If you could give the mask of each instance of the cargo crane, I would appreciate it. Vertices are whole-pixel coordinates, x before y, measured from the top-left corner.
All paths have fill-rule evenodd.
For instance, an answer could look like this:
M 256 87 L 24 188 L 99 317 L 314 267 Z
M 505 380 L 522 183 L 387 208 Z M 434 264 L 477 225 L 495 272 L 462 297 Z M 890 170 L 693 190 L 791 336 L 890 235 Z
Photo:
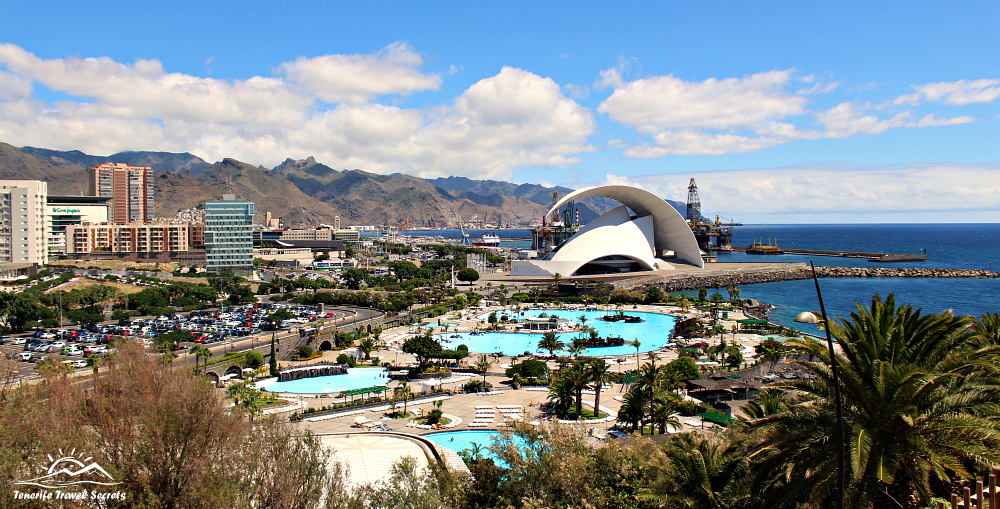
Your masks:
M 686 216 L 687 221 L 701 249 L 710 255 L 714 251 L 732 251 L 731 241 L 733 232 L 732 227 L 737 226 L 742 226 L 742 223 L 736 222 L 730 219 L 723 223 L 719 217 L 713 222 L 702 217 L 701 212 L 701 204 L 695 179 L 691 178 L 689 183 Z

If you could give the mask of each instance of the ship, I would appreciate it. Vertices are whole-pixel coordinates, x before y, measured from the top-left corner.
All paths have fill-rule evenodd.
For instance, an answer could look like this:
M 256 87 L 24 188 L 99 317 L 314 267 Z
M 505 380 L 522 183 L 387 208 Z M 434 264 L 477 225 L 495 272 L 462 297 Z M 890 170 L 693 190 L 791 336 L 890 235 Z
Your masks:
M 500 238 L 496 235 L 484 234 L 480 240 L 472 242 L 474 246 L 487 247 L 498 247 L 500 243 Z
M 776 245 L 776 240 L 773 244 L 770 238 L 768 244 L 763 244 L 762 239 L 759 241 L 755 239 L 751 245 L 746 247 L 745 254 L 764 255 L 777 255 L 784 254 L 784 250 Z

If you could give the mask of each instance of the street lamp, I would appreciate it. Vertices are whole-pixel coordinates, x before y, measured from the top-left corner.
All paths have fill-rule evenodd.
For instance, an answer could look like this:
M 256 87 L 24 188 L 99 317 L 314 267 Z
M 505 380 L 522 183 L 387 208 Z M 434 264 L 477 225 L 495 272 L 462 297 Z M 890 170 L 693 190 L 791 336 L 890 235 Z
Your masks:
M 795 319 L 796 322 L 817 324 L 822 323 L 825 331 L 830 355 L 831 371 L 834 387 L 834 394 L 837 422 L 837 440 L 838 486 L 838 509 L 844 509 L 845 483 L 844 432 L 844 425 L 842 403 L 836 359 L 829 324 L 814 265 L 811 259 L 810 264 L 820 307 L 821 318 L 812 312 L 803 312 L 798 314 Z

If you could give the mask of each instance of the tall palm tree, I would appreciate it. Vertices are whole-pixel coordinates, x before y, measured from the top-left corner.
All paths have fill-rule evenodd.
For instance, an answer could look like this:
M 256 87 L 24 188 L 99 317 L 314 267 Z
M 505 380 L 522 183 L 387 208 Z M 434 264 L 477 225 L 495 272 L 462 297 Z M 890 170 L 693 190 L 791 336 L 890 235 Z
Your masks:
M 212 356 L 212 352 L 206 347 L 198 345 L 191 348 L 188 352 L 189 355 L 194 355 L 196 359 L 196 373 L 198 370 L 200 358 L 208 359 Z
M 639 350 L 641 346 L 641 343 L 637 338 L 627 344 L 635 348 L 636 348 L 636 354 L 637 368 L 639 365 Z
M 403 415 L 405 416 L 407 413 L 408 399 L 412 392 L 412 390 L 406 380 L 402 380 L 398 386 L 394 388 L 393 395 L 394 399 L 402 398 L 404 402 L 404 406 Z
M 357 349 L 365 355 L 365 360 L 370 360 L 370 355 L 377 347 L 376 340 L 371 337 L 364 337 L 358 341 Z
M 911 306 L 897 306 L 892 294 L 884 301 L 876 294 L 867 308 L 859 304 L 851 319 L 829 324 L 830 331 L 843 353 L 836 355 L 849 456 L 848 503 L 859 508 L 886 501 L 916 496 L 928 504 L 932 496 L 930 477 L 947 481 L 951 474 L 967 478 L 966 464 L 983 468 L 1000 462 L 1000 425 L 996 420 L 998 391 L 991 349 L 977 349 L 968 344 L 968 320 L 948 313 L 923 316 Z M 819 362 L 794 361 L 813 373 L 816 379 L 785 383 L 780 386 L 798 399 L 788 410 L 750 422 L 749 431 L 764 433 L 766 438 L 757 446 L 763 471 L 781 472 L 780 479 L 759 479 L 775 508 L 804 502 L 821 504 L 833 494 L 836 481 L 836 450 L 830 437 L 835 434 L 829 347 L 810 339 L 792 339 L 785 343 Z
M 554 351 L 561 351 L 566 346 L 563 342 L 559 340 L 555 332 L 547 331 L 542 336 L 538 344 L 538 348 L 544 350 L 548 351 L 550 356 L 553 355 Z
M 595 285 L 595 291 L 597 292 L 599 301 L 603 306 L 605 303 L 603 297 L 607 287 L 607 284 L 603 281 L 598 281 Z
M 639 377 L 634 383 L 632 390 L 638 391 L 645 394 L 644 400 L 647 405 L 644 410 L 644 415 L 652 415 L 656 403 L 660 398 L 664 397 L 670 383 L 670 378 L 663 367 L 658 368 L 650 363 L 642 365 L 639 369 Z
M 582 394 L 589 384 L 588 372 L 581 363 L 576 363 L 561 373 L 559 377 L 565 377 L 567 383 L 572 389 L 575 396 L 575 407 L 577 419 L 582 421 Z
M 475 366 L 478 371 L 482 372 L 484 384 L 486 383 L 486 378 L 488 370 L 492 367 L 492 363 L 489 360 L 488 356 L 484 354 L 480 354 Z
M 554 412 L 558 416 L 565 416 L 569 409 L 574 403 L 575 393 L 573 385 L 568 377 L 560 375 L 554 379 L 550 385 L 547 399 L 552 403 Z
M 680 429 L 681 425 L 680 421 L 675 415 L 675 406 L 671 398 L 660 397 L 656 399 L 653 405 L 653 409 L 650 415 L 651 424 L 658 428 L 658 432 L 660 435 L 667 433 L 668 428 Z
M 595 392 L 595 416 L 600 415 L 600 403 L 601 393 L 603 389 L 603 385 L 611 380 L 611 375 L 610 368 L 604 359 L 593 359 L 587 364 L 588 377 Z
M 726 286 L 730 299 L 730 301 L 733 302 L 735 301 L 735 296 L 738 289 L 735 284 L 730 284 Z

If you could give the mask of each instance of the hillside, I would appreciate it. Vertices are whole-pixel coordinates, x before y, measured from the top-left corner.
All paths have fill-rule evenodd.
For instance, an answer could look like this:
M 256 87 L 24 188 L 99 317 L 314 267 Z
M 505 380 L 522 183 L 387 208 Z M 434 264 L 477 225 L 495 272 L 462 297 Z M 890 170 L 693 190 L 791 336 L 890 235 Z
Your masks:
M 428 225 L 447 226 L 474 219 L 498 225 L 538 222 L 551 203 L 554 190 L 562 196 L 573 190 L 567 188 L 452 177 L 423 179 L 402 174 L 381 175 L 359 170 L 336 170 L 309 157 L 302 160 L 287 159 L 271 170 L 228 158 L 212 165 L 188 153 L 144 152 L 124 152 L 107 156 L 92 156 L 79 151 L 58 151 L 29 147 L 22 149 L 0 142 L 0 179 L 35 179 L 48 181 L 51 194 L 79 195 L 87 192 L 86 167 L 107 161 L 154 167 L 156 171 L 156 217 L 172 217 L 178 210 L 194 208 L 208 199 L 218 199 L 230 189 L 241 198 L 253 200 L 261 217 L 266 211 L 283 219 L 285 225 L 294 227 L 333 222 L 333 215 L 339 215 L 344 225 L 396 224 L 408 221 L 411 226 Z M 578 203 L 581 222 L 588 222 L 618 204 L 604 198 L 588 198 Z M 685 204 L 670 201 L 683 215 Z
M 206 170 L 211 165 L 195 155 L 188 153 L 153 152 L 147 151 L 129 151 L 113 154 L 109 156 L 92 156 L 76 150 L 72 151 L 60 151 L 31 147 L 22 147 L 22 152 L 59 165 L 76 165 L 84 168 L 93 166 L 107 162 L 128 164 L 134 166 L 148 166 L 158 171 L 167 172 L 187 171 L 196 175 Z
M 231 192 L 239 198 L 254 201 L 260 222 L 265 212 L 270 212 L 276 217 L 282 217 L 288 226 L 312 225 L 319 223 L 332 223 L 335 215 L 350 218 L 345 212 L 307 196 L 290 182 L 252 165 L 227 158 L 213 165 L 196 177 L 185 171 L 177 173 L 159 173 L 156 178 L 156 217 L 168 217 L 183 209 L 194 208 L 210 199 L 220 199 L 222 195 Z
M 85 194 L 87 190 L 87 176 L 81 167 L 71 164 L 57 164 L 37 158 L 30 154 L 26 154 L 11 145 L 0 142 L 0 179 L 19 180 L 40 180 L 48 182 L 49 194 L 54 195 L 76 195 Z

